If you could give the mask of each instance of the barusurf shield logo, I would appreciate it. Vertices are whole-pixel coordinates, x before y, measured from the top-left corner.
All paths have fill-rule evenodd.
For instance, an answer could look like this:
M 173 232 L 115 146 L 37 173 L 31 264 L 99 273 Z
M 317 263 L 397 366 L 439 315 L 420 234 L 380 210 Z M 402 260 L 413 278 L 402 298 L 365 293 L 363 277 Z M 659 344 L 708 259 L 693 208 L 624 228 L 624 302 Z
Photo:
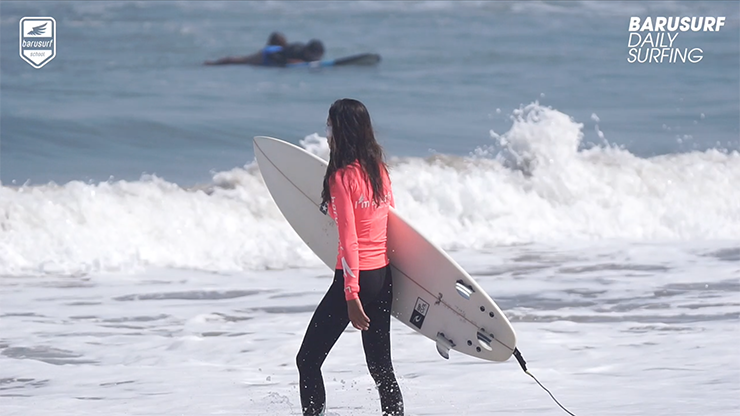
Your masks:
M 50 17 L 25 17 L 20 20 L 20 57 L 36 69 L 41 68 L 53 59 L 56 55 L 56 23 L 54 18 Z

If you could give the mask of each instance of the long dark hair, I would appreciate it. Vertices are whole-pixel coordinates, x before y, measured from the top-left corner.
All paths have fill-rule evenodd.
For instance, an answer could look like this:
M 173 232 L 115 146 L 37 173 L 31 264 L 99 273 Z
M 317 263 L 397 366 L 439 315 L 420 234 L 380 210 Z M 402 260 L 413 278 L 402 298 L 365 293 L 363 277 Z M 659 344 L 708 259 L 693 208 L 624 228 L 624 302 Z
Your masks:
M 323 183 L 322 204 L 328 204 L 331 199 L 329 187 L 329 181 L 338 170 L 348 166 L 355 162 L 360 164 L 365 180 L 369 182 L 373 191 L 373 201 L 379 206 L 385 199 L 385 192 L 383 184 L 383 173 L 387 174 L 387 166 L 384 160 L 383 150 L 375 138 L 368 110 L 361 102 L 353 99 L 341 99 L 334 102 L 329 110 L 328 122 L 330 123 L 332 132 L 330 140 L 330 157 Z

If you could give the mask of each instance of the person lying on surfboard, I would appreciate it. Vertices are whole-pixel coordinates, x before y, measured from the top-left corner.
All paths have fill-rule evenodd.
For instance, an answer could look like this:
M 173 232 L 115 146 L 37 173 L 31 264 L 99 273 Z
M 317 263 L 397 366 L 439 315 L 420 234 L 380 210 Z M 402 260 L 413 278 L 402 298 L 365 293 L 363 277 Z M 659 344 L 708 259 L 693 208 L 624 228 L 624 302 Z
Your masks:
M 259 51 L 253 54 L 245 56 L 230 57 L 226 57 L 213 61 L 205 61 L 204 65 L 242 64 L 260 66 L 284 67 L 288 64 L 292 63 L 311 62 L 320 60 L 324 54 L 324 48 L 323 44 L 320 40 L 312 39 L 306 44 L 299 42 L 288 44 L 284 35 L 279 32 L 273 32 L 268 39 L 267 45 Z
M 321 211 L 331 216 L 337 224 L 339 240 L 337 259 L 333 281 L 313 314 L 296 358 L 300 381 L 300 398 L 304 416 L 324 415 L 326 398 L 321 368 L 328 354 L 349 323 L 361 331 L 364 352 L 368 369 L 378 388 L 383 416 L 402 416 L 404 411 L 402 394 L 398 385 L 391 360 L 390 323 L 392 303 L 392 275 L 387 252 L 387 226 L 389 207 L 394 207 L 394 198 L 382 148 L 375 139 L 368 110 L 360 101 L 342 98 L 331 105 L 327 121 L 327 134 L 330 150 L 330 157 L 324 178 Z

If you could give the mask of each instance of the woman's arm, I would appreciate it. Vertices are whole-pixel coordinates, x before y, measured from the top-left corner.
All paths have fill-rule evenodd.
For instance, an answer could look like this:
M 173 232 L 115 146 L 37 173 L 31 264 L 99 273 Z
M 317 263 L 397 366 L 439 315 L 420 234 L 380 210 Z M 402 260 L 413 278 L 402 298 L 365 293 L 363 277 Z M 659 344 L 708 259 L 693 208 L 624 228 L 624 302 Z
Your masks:
M 352 170 L 344 170 L 337 173 L 330 182 L 331 208 L 338 227 L 339 247 L 339 256 L 343 268 L 345 285 L 344 284 L 345 300 L 359 299 L 359 249 L 352 198 L 351 185 L 355 175 Z

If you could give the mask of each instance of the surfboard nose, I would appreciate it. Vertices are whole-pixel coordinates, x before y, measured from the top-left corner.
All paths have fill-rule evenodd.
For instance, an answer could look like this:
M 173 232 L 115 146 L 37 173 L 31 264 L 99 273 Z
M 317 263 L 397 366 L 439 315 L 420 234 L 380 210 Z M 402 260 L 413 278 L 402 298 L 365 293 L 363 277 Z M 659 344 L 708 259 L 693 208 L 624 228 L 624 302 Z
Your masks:
M 260 149 L 261 153 L 269 153 L 271 148 L 276 147 L 280 145 L 281 140 L 266 136 L 255 136 L 253 139 L 253 144 L 256 149 L 254 150 Z

